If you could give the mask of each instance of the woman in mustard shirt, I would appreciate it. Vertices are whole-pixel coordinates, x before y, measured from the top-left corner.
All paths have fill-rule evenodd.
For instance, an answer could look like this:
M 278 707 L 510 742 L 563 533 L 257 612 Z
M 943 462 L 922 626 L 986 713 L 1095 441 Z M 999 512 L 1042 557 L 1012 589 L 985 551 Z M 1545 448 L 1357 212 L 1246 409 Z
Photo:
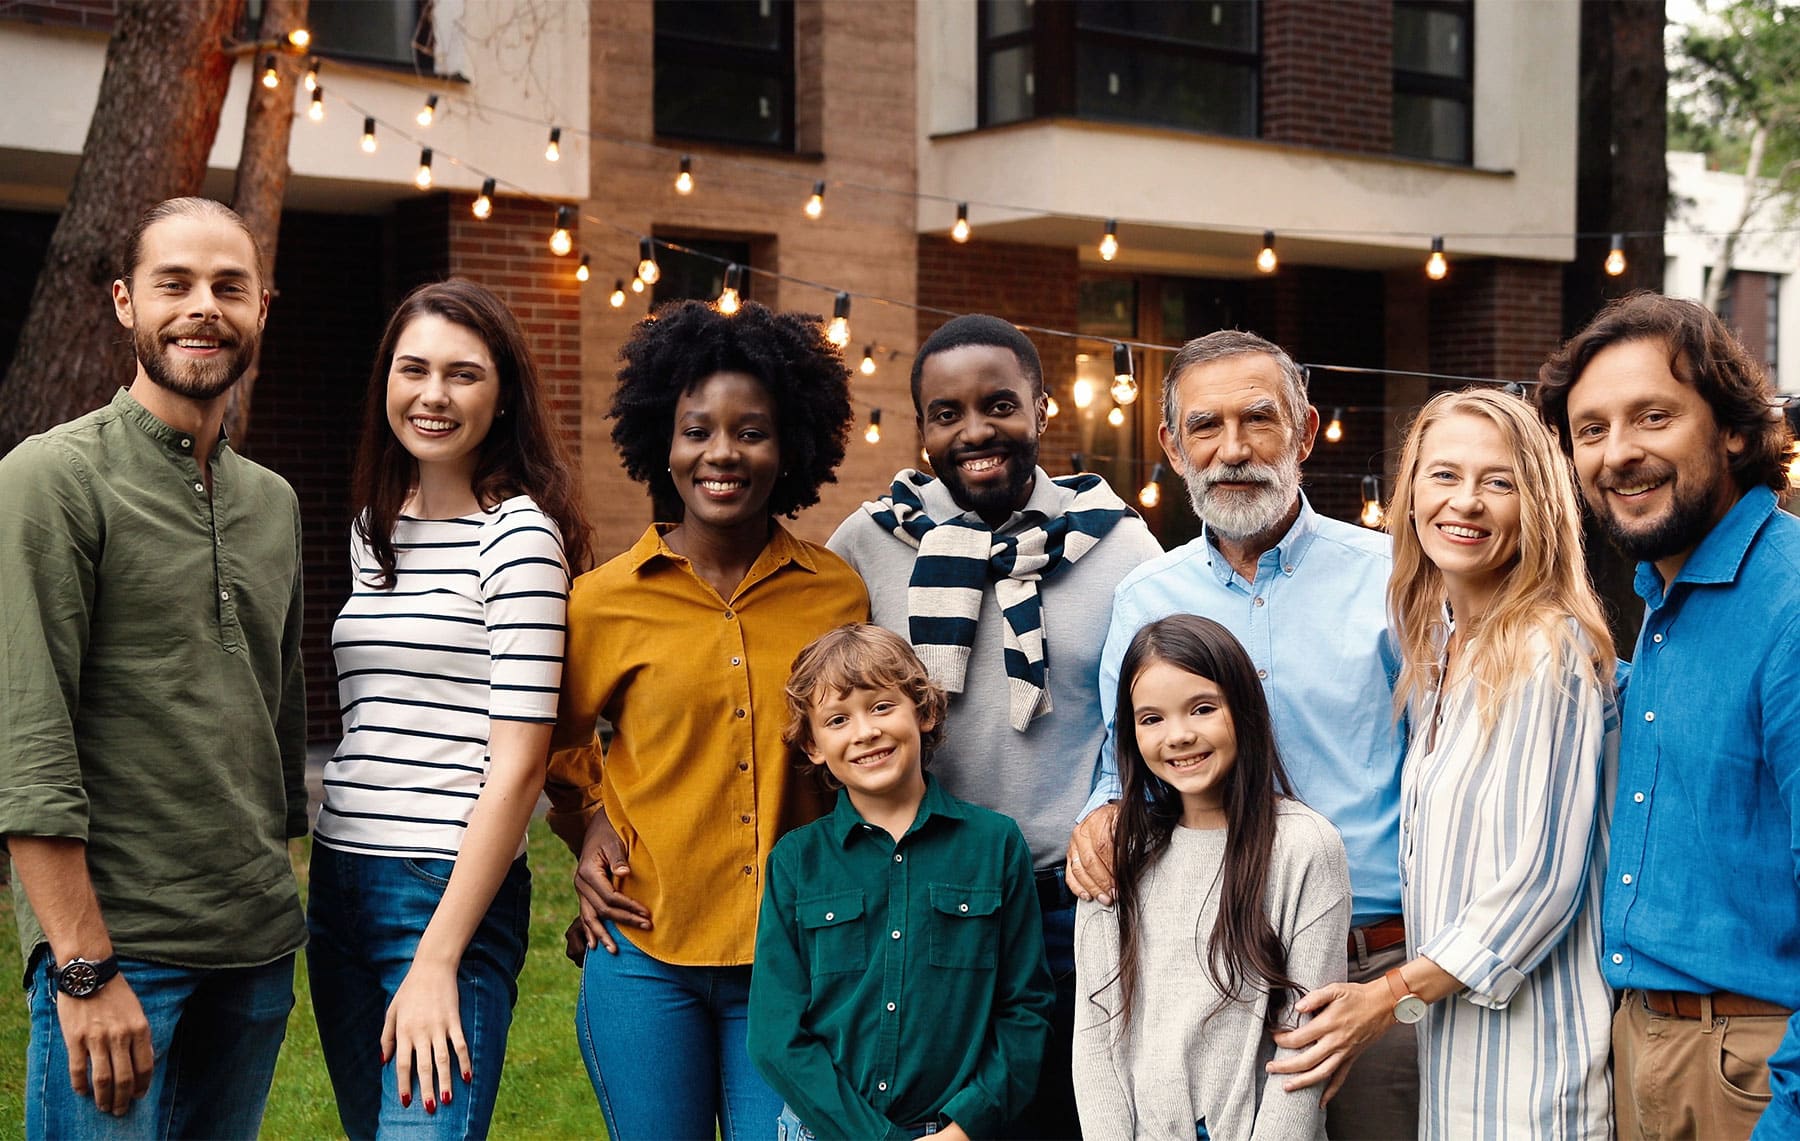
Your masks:
M 778 314 L 752 302 L 730 317 L 693 300 L 664 307 L 632 331 L 612 408 L 613 436 L 629 475 L 649 486 L 659 519 L 630 550 L 575 581 L 562 695 L 549 783 L 552 826 L 576 853 L 580 917 L 569 931 L 570 955 L 584 966 L 576 1021 L 581 1050 L 613 1140 L 767 1136 L 782 1107 L 748 1060 L 746 1026 L 750 969 L 765 859 L 781 834 L 822 814 L 828 803 L 791 763 L 781 740 L 786 674 L 800 649 L 827 629 L 867 618 L 868 600 L 861 579 L 835 554 L 791 535 L 776 518 L 810 506 L 843 457 L 852 417 L 847 370 L 817 318 Z M 613 727 L 603 754 L 595 737 L 599 716 Z

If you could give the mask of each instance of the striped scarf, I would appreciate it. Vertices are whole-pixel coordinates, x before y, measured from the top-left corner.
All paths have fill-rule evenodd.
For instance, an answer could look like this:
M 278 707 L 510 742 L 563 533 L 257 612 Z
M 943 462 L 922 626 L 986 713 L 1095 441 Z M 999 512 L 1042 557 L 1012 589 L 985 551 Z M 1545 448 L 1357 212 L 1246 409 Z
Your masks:
M 1056 485 L 1076 492 L 1068 510 L 1054 519 L 1032 510 L 1017 531 L 997 535 L 972 513 L 937 523 L 929 516 L 917 490 L 932 482 L 933 477 L 910 469 L 900 472 L 886 497 L 862 505 L 874 522 L 917 551 L 908 591 L 909 638 L 933 679 L 951 694 L 962 693 L 986 584 L 991 578 L 1004 620 L 1004 660 L 1009 682 L 1009 723 L 1023 733 L 1035 717 L 1051 712 L 1039 584 L 1092 549 L 1120 519 L 1135 514 L 1097 474 L 1085 473 L 1054 479 Z

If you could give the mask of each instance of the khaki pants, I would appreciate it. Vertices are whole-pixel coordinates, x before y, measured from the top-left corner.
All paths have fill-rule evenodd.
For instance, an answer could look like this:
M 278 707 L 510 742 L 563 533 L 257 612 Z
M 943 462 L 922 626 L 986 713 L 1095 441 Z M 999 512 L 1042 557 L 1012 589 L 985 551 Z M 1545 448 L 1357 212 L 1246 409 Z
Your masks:
M 1615 1115 L 1620 1141 L 1675 1141 L 1680 1138 L 1707 1141 L 1749 1137 L 1771 1099 L 1768 1060 L 1784 1036 L 1788 1019 L 1778 1015 L 1687 1019 L 1653 1013 L 1646 1008 L 1640 991 L 1626 990 L 1613 1022 L 1612 1039 L 1615 1075 Z M 1704 1011 L 1710 1012 L 1710 999 L 1704 999 Z
M 1357 1057 L 1343 1087 L 1326 1107 L 1327 1135 L 1334 1141 L 1412 1141 L 1417 1136 L 1420 1099 L 1417 1031 L 1414 1026 L 1396 1023 Z M 1387 970 L 1408 961 L 1404 945 L 1349 960 L 1348 981 L 1363 982 L 1381 979 Z

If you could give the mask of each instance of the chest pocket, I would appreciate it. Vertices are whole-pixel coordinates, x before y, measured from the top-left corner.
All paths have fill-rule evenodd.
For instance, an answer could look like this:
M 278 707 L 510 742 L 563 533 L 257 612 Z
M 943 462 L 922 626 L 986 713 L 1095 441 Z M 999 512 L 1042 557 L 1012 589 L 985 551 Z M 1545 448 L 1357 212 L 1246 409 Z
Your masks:
M 867 962 L 867 937 L 863 893 L 857 890 L 800 900 L 796 904 L 797 922 L 810 946 L 810 963 L 813 972 L 820 974 L 863 970 Z
M 998 960 L 1000 891 L 996 888 L 931 882 L 928 888 L 931 906 L 929 963 L 933 966 L 966 969 L 992 969 Z

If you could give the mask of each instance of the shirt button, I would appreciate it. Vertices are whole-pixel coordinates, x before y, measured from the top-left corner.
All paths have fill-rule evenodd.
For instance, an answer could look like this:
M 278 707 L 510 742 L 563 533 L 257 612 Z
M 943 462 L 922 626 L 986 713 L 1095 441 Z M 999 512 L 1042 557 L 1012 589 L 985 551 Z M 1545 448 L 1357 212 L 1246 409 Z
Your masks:
M 740 823 L 747 824 L 751 823 L 751 816 L 748 814 L 740 814 Z
M 901 938 L 901 931 L 897 929 L 891 932 L 891 939 L 897 940 Z
M 1259 680 L 1266 680 L 1268 675 L 1266 669 L 1258 669 L 1257 674 Z
M 180 441 L 180 447 L 187 448 L 191 447 L 191 439 L 183 437 Z
M 1264 604 L 1264 600 L 1260 595 L 1254 599 L 1253 604 L 1256 607 L 1262 607 Z
M 735 667 L 741 664 L 741 659 L 738 657 L 731 657 L 731 665 Z
M 891 1001 L 887 1003 L 886 1008 L 889 1012 L 893 1012 L 897 1010 L 897 1004 Z
M 1653 642 L 1659 644 L 1664 641 L 1664 637 L 1662 633 L 1653 634 Z
M 749 761 L 740 761 L 737 766 L 740 771 L 748 771 L 749 767 Z
M 903 862 L 903 855 L 899 853 L 896 853 L 894 859 L 895 863 L 899 863 Z
M 735 709 L 734 713 L 735 717 L 741 719 L 746 716 L 746 712 L 742 707 Z
M 754 875 L 754 868 L 750 865 L 745 865 L 742 869 L 744 875 L 749 876 Z
M 1284 573 L 1291 575 L 1294 572 L 1294 568 L 1290 565 L 1284 565 L 1282 569 Z
M 203 493 L 205 489 L 204 484 L 200 482 L 196 482 L 193 486 L 195 491 Z
M 1613 963 L 1618 964 L 1622 964 L 1623 960 L 1623 955 L 1619 953 L 1614 953 L 1611 957 Z
M 735 616 L 734 611 L 727 609 L 724 613 L 724 618 L 727 620 L 733 620 Z
M 1633 881 L 1632 875 L 1628 873 L 1621 875 L 1621 882 L 1626 885 L 1630 885 Z
M 888 1087 L 888 1083 L 884 1081 L 878 1083 L 878 1090 L 885 1092 Z
M 959 904 L 959 911 L 963 913 L 967 913 L 969 911 L 969 907 L 967 903 Z
M 1636 792 L 1633 796 L 1634 802 L 1641 803 L 1645 801 L 1645 794 L 1642 792 Z
M 228 590 L 220 590 L 220 596 L 221 600 L 228 601 L 230 598 L 230 594 Z
M 1646 722 L 1654 722 L 1655 718 L 1655 715 L 1653 711 L 1647 711 L 1644 718 Z
M 835 913 L 827 911 L 824 916 L 825 921 L 829 922 L 835 920 Z

